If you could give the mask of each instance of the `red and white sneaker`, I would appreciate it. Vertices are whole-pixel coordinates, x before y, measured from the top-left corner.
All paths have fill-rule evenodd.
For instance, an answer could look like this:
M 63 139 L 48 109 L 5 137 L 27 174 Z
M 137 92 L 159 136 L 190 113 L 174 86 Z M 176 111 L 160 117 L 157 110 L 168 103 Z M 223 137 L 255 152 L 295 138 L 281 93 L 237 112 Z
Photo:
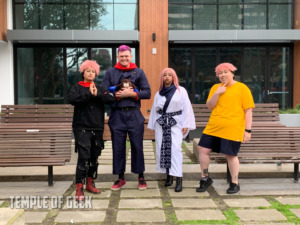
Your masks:
M 140 178 L 139 181 L 138 187 L 139 185 L 139 190 L 143 190 L 147 189 L 147 185 L 145 180 L 143 179 L 145 178 Z
M 115 181 L 111 188 L 111 190 L 115 190 L 114 191 L 118 190 L 127 183 L 126 182 L 126 181 L 121 179 L 117 179 L 119 180 Z

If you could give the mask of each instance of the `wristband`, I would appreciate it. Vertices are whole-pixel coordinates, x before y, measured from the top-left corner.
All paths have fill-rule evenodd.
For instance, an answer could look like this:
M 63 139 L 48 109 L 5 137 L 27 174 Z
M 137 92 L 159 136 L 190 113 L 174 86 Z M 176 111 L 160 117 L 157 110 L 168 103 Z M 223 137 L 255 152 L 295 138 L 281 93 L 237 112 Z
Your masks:
M 245 132 L 250 133 L 251 133 L 251 129 L 245 129 Z

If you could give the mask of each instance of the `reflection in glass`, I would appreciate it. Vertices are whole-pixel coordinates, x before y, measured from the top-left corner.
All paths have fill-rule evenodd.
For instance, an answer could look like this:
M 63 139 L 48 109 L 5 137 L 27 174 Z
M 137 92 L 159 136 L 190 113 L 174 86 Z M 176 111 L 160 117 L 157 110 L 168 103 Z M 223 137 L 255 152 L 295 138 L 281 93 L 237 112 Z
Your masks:
M 100 66 L 100 72 L 98 76 L 96 77 L 95 81 L 97 84 L 101 84 L 104 76 L 107 70 L 112 67 L 112 49 L 110 48 L 92 48 L 91 51 L 91 59 L 96 60 L 97 62 Z
M 23 3 L 25 4 L 16 4 L 15 7 L 15 23 L 16 29 L 39 29 L 38 6 L 37 4 Z
M 194 8 L 194 29 L 197 30 L 216 30 L 217 28 L 217 20 L 216 22 L 217 14 L 217 9 L 216 5 L 195 5 Z
M 252 48 L 244 48 L 244 54 L 243 75 L 244 83 L 248 86 L 252 93 L 253 98 L 255 103 L 260 103 L 267 102 L 266 98 L 265 100 L 266 95 L 265 90 L 265 78 L 266 64 L 265 60 L 266 56 L 266 49 L 263 47 L 254 47 Z
M 40 8 L 41 18 L 41 29 L 45 30 L 50 29 L 63 29 L 63 5 L 61 4 L 42 4 Z
M 244 7 L 244 29 L 266 29 L 266 5 L 247 4 L 245 4 Z
M 189 97 L 192 102 L 194 98 L 191 89 L 192 91 L 192 78 L 191 65 L 192 57 L 191 52 L 191 48 L 171 48 L 169 53 L 169 57 L 170 61 L 169 63 L 171 68 L 173 68 L 176 72 L 178 76 L 179 84 L 181 86 L 182 86 L 188 90 Z
M 86 0 L 82 1 L 68 0 L 53 0 L 51 1 L 29 1 L 15 2 L 14 7 L 14 17 L 15 29 L 65 29 L 69 30 L 73 29 L 92 30 L 113 30 L 117 29 L 122 30 L 138 30 L 138 5 L 137 0 L 118 0 L 104 1 L 100 0 L 94 1 Z
M 137 4 L 115 4 L 114 7 L 114 30 L 137 30 L 138 28 L 138 17 Z
M 18 104 L 38 104 L 39 88 L 39 77 L 37 65 L 38 65 L 37 61 L 37 52 L 36 50 L 35 52 L 33 48 L 18 48 L 17 51 L 17 72 L 18 70 L 17 82 Z
M 75 29 L 82 29 L 84 30 L 89 29 L 89 16 L 88 18 L 89 13 L 88 9 L 88 5 L 76 4 L 66 4 L 65 7 L 65 28 L 70 30 Z
M 169 4 L 169 13 L 168 17 L 169 21 L 169 30 L 192 30 L 192 6 L 190 5 L 173 4 Z
M 242 5 L 220 5 L 219 8 L 219 28 L 220 30 L 224 30 L 241 29 L 242 27 L 242 16 L 243 18 L 242 11 Z
M 42 84 L 42 88 L 43 88 L 42 92 L 43 104 L 64 104 L 64 82 L 63 67 L 63 63 L 62 59 L 63 57 L 63 53 L 62 48 L 42 48 L 41 51 L 42 69 L 42 73 L 40 77 Z
M 195 98 L 194 103 L 205 104 L 207 100 L 208 95 L 211 88 L 214 84 L 219 82 L 219 81 L 216 77 L 214 69 L 216 66 L 216 48 L 197 48 L 195 52 Z
M 96 15 L 91 16 L 90 21 L 91 21 L 90 26 L 92 27 L 89 29 L 94 30 L 112 30 L 114 29 L 113 12 L 113 4 L 91 4 L 91 7 L 97 9 L 97 13 L 94 14 Z
M 87 55 L 87 49 L 85 48 L 66 48 L 67 56 L 66 63 L 68 64 L 66 65 L 67 69 L 67 76 L 68 94 L 72 86 L 80 81 L 82 81 L 82 76 L 79 71 L 79 68 L 81 64 L 84 60 L 88 58 Z
M 289 60 L 289 48 L 284 48 L 279 47 L 277 48 L 271 48 L 270 51 L 270 70 L 269 89 L 268 93 L 271 102 L 278 102 L 280 106 L 280 108 L 284 109 L 291 104 L 288 103 L 290 93 L 289 92 L 289 83 L 288 74 L 289 68 L 288 64 Z
M 292 27 L 292 16 L 291 18 L 292 13 L 292 9 L 291 5 L 270 5 L 269 8 L 269 29 L 291 29 Z

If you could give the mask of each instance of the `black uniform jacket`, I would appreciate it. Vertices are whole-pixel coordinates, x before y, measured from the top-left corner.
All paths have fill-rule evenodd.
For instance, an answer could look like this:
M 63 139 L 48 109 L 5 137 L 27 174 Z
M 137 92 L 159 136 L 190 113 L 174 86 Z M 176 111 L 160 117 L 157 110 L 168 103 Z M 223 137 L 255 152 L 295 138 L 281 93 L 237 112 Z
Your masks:
M 75 106 L 74 110 L 73 121 L 72 125 L 74 130 L 83 130 L 81 129 L 90 130 L 104 130 L 104 104 L 112 104 L 115 100 L 114 96 L 110 92 L 106 91 L 100 86 L 96 84 L 97 92 L 97 96 L 93 96 L 90 91 L 88 87 L 84 87 L 78 84 L 77 84 L 72 87 L 70 92 L 68 96 L 68 99 L 71 104 Z

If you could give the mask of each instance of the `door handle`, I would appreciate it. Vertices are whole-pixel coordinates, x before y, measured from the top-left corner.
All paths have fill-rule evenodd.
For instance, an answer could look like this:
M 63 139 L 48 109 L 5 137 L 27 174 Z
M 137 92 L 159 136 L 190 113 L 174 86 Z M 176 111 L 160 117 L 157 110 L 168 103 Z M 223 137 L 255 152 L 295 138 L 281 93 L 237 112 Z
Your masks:
M 289 94 L 289 92 L 288 92 L 282 91 L 284 92 L 276 91 L 272 92 L 272 91 L 267 90 L 267 95 L 276 94 Z

